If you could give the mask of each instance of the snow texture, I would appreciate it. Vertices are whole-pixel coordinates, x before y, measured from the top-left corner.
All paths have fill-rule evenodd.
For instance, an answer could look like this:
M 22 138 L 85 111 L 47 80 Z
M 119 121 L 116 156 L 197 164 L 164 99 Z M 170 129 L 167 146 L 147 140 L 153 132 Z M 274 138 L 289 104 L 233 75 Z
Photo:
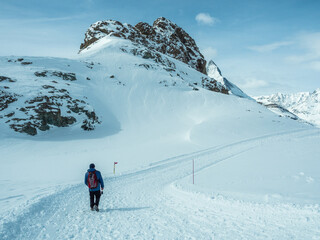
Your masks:
M 81 51 L 77 59 L 22 57 L 25 61 L 33 64 L 22 64 L 15 58 L 0 57 L 0 75 L 5 77 L 0 83 L 1 89 L 19 100 L 13 102 L 9 101 L 6 109 L 1 111 L 0 128 L 0 239 L 217 239 L 319 239 L 320 233 L 320 161 L 320 133 L 318 128 L 287 118 L 281 118 L 253 100 L 207 90 L 202 80 L 207 76 L 175 59 L 161 54 L 161 63 L 132 52 L 144 51 L 128 40 L 107 35 Z M 8 115 L 31 97 L 37 96 L 40 87 L 49 82 L 59 89 L 63 87 L 76 99 L 82 99 L 87 103 L 84 110 L 96 112 L 100 122 L 93 131 L 82 131 L 80 121 L 87 115 L 71 113 L 78 122 L 68 127 L 50 126 L 50 130 L 32 136 L 13 131 L 5 121 L 12 119 Z M 92 161 L 105 179 L 105 189 L 101 200 L 100 213 L 90 211 L 88 189 L 83 183 L 84 174 Z M 75 73 L 77 80 L 70 82 L 50 74 L 54 71 Z M 48 70 L 47 77 L 36 77 L 33 72 Z M 195 184 L 192 184 L 192 165 L 195 161 Z M 118 162 L 113 176 L 113 164 Z
M 278 93 L 268 96 L 263 96 L 255 97 L 256 100 L 268 106 L 274 104 L 278 105 L 283 108 L 288 110 L 291 114 L 297 116 L 302 119 L 316 126 L 320 127 L 320 89 L 316 89 L 315 91 L 311 92 L 303 92 L 292 94 L 286 94 Z

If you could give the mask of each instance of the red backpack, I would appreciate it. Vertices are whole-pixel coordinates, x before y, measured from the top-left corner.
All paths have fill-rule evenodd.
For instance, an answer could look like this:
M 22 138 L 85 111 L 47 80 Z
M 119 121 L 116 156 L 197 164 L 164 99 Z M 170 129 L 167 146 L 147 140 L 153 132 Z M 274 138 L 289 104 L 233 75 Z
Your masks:
M 87 180 L 89 189 L 93 189 L 98 187 L 98 181 L 96 173 L 96 171 L 92 171 L 94 172 L 89 172 L 88 174 L 88 178 Z

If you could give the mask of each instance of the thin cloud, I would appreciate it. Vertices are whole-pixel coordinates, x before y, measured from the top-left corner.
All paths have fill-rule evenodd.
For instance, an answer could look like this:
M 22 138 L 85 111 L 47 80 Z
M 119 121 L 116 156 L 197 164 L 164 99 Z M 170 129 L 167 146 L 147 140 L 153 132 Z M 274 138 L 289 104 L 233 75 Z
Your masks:
M 320 60 L 318 61 L 316 61 L 310 62 L 310 68 L 317 71 L 320 71 Z
M 315 54 L 320 57 L 320 32 L 317 32 L 313 33 L 305 34 L 299 37 L 299 41 L 301 46 L 302 47 Z
M 207 25 L 211 26 L 219 21 L 218 19 L 211 16 L 209 15 L 211 14 L 205 13 L 200 13 L 196 15 L 195 20 L 200 24 Z
M 1 19 L 0 21 L 0 25 L 3 25 L 12 24 L 12 22 L 27 23 L 39 23 L 52 22 L 63 21 L 67 21 L 77 19 L 81 19 L 87 16 L 85 14 L 81 14 L 79 15 L 69 16 L 59 17 L 55 17 L 51 18 L 47 17 L 43 18 L 35 18 L 25 19 L 15 18 Z
M 207 47 L 207 48 L 201 50 L 203 51 L 201 51 L 205 58 L 205 59 L 209 60 L 215 58 L 217 55 L 217 50 L 211 47 Z
M 306 33 L 297 37 L 297 49 L 304 51 L 302 54 L 288 55 L 285 59 L 287 62 L 295 64 L 302 64 L 306 67 L 313 70 L 320 71 L 320 32 L 316 32 L 314 33 Z
M 248 78 L 250 79 L 246 79 L 244 83 L 239 84 L 240 87 L 244 89 L 253 89 L 260 88 L 268 86 L 268 83 L 266 81 L 257 79 L 255 78 Z
M 258 52 L 262 52 L 260 53 L 266 52 L 270 52 L 275 50 L 281 47 L 286 46 L 293 44 L 293 42 L 285 41 L 281 42 L 277 42 L 269 44 L 264 45 L 260 45 L 252 46 L 248 47 L 248 49 Z

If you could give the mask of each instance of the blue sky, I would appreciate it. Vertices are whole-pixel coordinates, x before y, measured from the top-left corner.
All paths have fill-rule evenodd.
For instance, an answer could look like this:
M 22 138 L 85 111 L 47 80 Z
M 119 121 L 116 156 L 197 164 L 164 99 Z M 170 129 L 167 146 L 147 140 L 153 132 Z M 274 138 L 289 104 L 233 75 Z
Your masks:
M 71 57 L 77 54 L 87 28 L 93 23 L 99 20 L 113 19 L 129 23 L 133 25 L 141 21 L 152 23 L 156 18 L 163 16 L 176 23 L 183 28 L 193 37 L 208 60 L 213 58 L 226 78 L 240 86 L 243 90 L 252 95 L 270 94 L 278 91 L 283 92 L 312 91 L 316 88 L 320 88 L 320 0 L 270 0 L 266 1 L 258 0 L 200 0 L 196 1 L 186 0 L 137 0 L 133 1 L 125 0 L 110 1 L 104 0 L 66 0 L 62 1 L 30 0 L 0 0 L 0 55 L 21 55 Z

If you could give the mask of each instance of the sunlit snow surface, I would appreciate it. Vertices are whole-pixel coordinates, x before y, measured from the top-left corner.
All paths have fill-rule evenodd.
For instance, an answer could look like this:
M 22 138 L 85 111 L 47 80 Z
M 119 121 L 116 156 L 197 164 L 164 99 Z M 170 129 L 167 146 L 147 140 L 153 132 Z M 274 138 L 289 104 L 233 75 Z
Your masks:
M 0 179 L 0 239 L 317 239 L 320 235 L 320 214 L 319 210 L 320 192 L 320 136 L 319 129 L 293 120 L 279 117 L 252 100 L 211 92 L 200 87 L 197 92 L 188 84 L 201 81 L 202 74 L 173 59 L 178 72 L 170 73 L 154 62 L 119 50 L 120 47 L 131 48 L 130 42 L 105 38 L 96 43 L 92 48 L 80 54 L 79 59 L 29 58 L 33 65 L 11 67 L 5 58 L 1 58 L 1 74 L 18 79 L 10 90 L 19 89 L 25 93 L 31 88 L 28 84 L 34 69 L 43 68 L 69 69 L 79 74 L 79 78 L 70 89 L 73 94 L 86 96 L 103 122 L 94 132 L 85 132 L 75 126 L 68 128 L 55 128 L 34 137 L 13 132 L 2 120 L 0 127 L 0 154 L 1 158 Z M 89 211 L 89 197 L 83 178 L 88 166 L 92 161 L 105 178 L 105 192 L 101 200 L 100 213 Z M 195 185 L 192 184 L 192 163 L 194 159 L 195 165 Z M 114 161 L 118 162 L 116 176 L 112 174 Z M 94 63 L 93 70 L 87 67 L 85 62 Z M 149 69 L 140 64 L 150 64 Z
M 260 96 L 255 98 L 258 102 L 262 102 L 264 104 L 277 104 L 285 108 L 302 119 L 320 128 L 320 88 L 312 92 L 303 92 L 292 94 L 286 94 L 278 93 L 268 96 Z

